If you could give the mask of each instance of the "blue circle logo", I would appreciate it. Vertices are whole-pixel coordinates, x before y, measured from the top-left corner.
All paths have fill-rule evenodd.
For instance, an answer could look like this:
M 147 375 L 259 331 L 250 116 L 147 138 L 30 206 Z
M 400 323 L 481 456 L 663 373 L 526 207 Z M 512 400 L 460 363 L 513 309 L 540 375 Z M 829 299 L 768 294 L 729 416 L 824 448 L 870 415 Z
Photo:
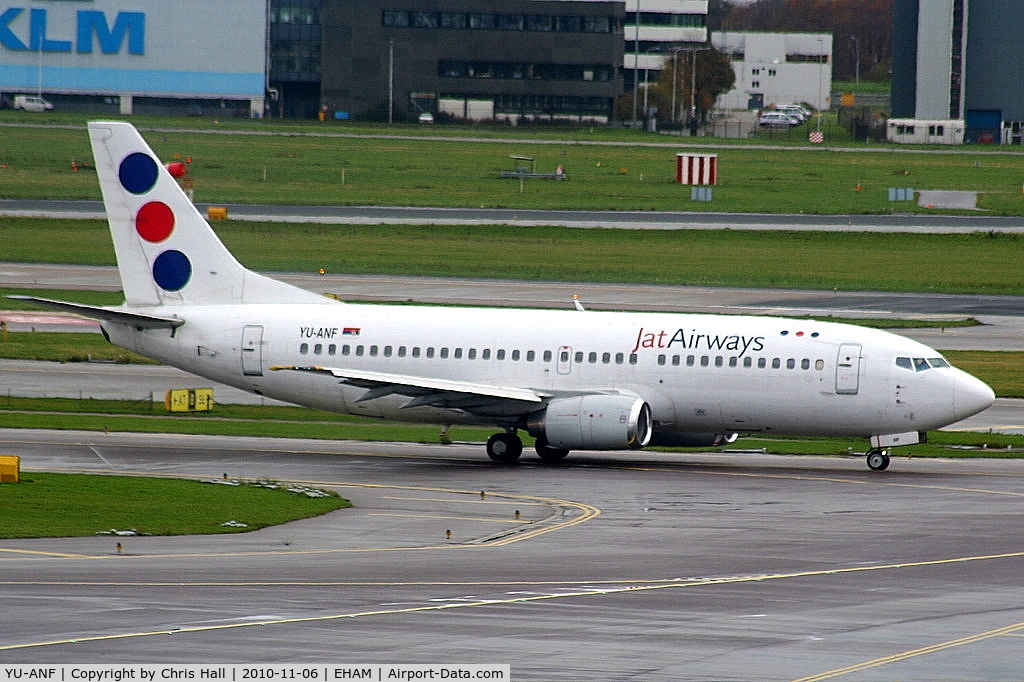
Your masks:
M 158 176 L 158 167 L 156 163 L 149 155 L 139 152 L 135 152 L 124 158 L 119 167 L 119 179 L 123 187 L 128 191 L 134 194 L 141 194 L 149 191 L 156 183 Z
M 178 250 L 168 250 L 161 253 L 154 261 L 152 271 L 155 282 L 163 289 L 167 291 L 179 291 L 189 282 L 192 272 L 192 266 L 187 256 Z

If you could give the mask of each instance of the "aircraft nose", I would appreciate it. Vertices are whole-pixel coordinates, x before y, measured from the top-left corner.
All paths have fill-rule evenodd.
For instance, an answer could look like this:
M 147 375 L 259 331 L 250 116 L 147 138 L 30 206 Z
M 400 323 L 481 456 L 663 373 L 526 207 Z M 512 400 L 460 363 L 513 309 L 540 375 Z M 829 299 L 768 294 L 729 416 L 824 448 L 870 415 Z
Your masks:
M 991 406 L 995 400 L 995 393 L 987 384 L 966 372 L 958 371 L 954 386 L 954 413 L 957 420 L 964 419 L 979 413 Z

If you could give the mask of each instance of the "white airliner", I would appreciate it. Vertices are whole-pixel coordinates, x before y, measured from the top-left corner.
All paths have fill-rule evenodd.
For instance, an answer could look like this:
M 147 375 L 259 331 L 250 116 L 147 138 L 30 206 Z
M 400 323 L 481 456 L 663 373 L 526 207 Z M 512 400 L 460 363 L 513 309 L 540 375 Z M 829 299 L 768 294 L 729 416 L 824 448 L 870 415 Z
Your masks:
M 236 261 L 132 125 L 124 122 L 92 122 L 88 127 L 125 297 L 122 306 L 100 307 L 29 297 L 20 298 L 99 319 L 105 336 L 113 343 L 203 377 L 269 397 L 326 410 L 395 420 L 495 426 L 485 450 L 493 461 L 514 462 L 523 451 L 519 430 L 534 436 L 540 458 L 559 461 L 571 450 L 637 449 L 649 445 L 721 445 L 742 433 L 864 437 L 871 440 L 866 464 L 875 471 L 889 466 L 888 447 L 918 443 L 925 433 L 976 414 L 993 404 L 994 393 L 985 383 L 953 367 L 932 348 L 890 333 L 844 324 L 755 316 L 605 312 L 578 309 L 555 310 L 486 309 L 347 304 L 250 272 Z

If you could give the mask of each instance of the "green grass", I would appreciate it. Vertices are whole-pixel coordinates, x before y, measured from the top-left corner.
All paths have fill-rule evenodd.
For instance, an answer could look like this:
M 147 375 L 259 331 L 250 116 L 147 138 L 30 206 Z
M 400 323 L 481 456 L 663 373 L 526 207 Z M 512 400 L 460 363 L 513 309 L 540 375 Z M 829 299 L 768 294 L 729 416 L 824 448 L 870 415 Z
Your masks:
M 977 351 L 944 351 L 944 355 L 951 363 L 981 379 L 990 385 L 999 397 L 1024 398 L 1024 352 L 1017 351 L 1003 352 Z
M 23 310 L 40 311 L 41 307 L 34 303 L 5 298 L 11 295 L 20 295 L 65 300 L 71 296 L 77 302 L 89 305 L 114 306 L 124 304 L 124 297 L 121 291 L 106 291 L 75 289 L 73 293 L 65 289 L 15 288 L 0 287 L 0 309 L 7 310 Z
M 935 431 L 928 433 L 927 443 L 891 449 L 890 454 L 894 457 L 989 458 L 1024 458 L 1024 436 L 1017 435 L 965 432 Z M 863 455 L 869 447 L 864 439 L 822 438 L 798 438 L 751 436 L 740 438 L 724 450 L 762 450 L 767 454 L 790 455 L 813 455 L 830 456 Z
M 896 186 L 923 189 L 971 189 L 983 192 L 982 207 L 996 214 L 1024 215 L 1020 178 L 1024 176 L 1024 157 L 993 149 L 962 148 L 925 155 L 890 146 L 885 153 L 810 148 L 803 134 L 781 140 L 791 148 L 772 150 L 698 137 L 719 154 L 720 183 L 710 204 L 689 202 L 689 190 L 674 183 L 675 153 L 686 146 L 685 139 L 623 131 L 601 132 L 588 129 L 508 133 L 524 139 L 513 141 L 467 141 L 477 128 L 454 127 L 447 138 L 420 128 L 356 128 L 332 124 L 318 127 L 234 122 L 234 126 L 246 132 L 282 131 L 356 135 L 352 137 L 233 135 L 191 131 L 150 131 L 145 136 L 163 160 L 191 157 L 197 202 L 492 207 L 632 210 L 703 210 L 753 212 L 854 213 L 929 212 L 912 204 L 887 202 L 887 188 Z M 93 171 L 71 171 L 71 163 L 91 160 L 86 133 L 82 128 L 5 128 L 0 147 L 0 198 L 99 198 L 99 191 Z M 500 172 L 514 166 L 509 154 L 533 156 L 542 172 L 562 165 L 571 179 L 566 182 L 528 181 L 522 194 L 518 182 L 500 179 Z M 438 139 L 381 138 L 384 133 L 429 134 Z M 157 119 L 164 128 L 198 123 Z M 829 142 L 837 142 L 838 129 L 829 123 Z M 548 144 L 560 134 L 566 144 Z
M 393 422 L 329 413 L 298 407 L 270 407 L 235 405 L 216 405 L 212 413 L 190 415 L 165 413 L 160 405 L 145 400 L 129 401 L 12 398 L 0 396 L 0 428 L 52 428 L 94 431 L 219 435 L 427 443 L 442 443 L 438 426 Z M 962 432 L 934 432 L 929 435 L 929 443 L 908 448 L 917 456 L 938 456 L 953 457 L 989 455 L 1021 457 L 1024 447 L 1024 436 Z M 864 451 L 867 446 L 865 439 L 793 438 L 751 436 L 742 438 L 729 448 L 765 449 L 773 454 L 809 454 L 832 455 Z M 456 426 L 448 429 L 447 438 L 454 441 L 479 443 L 483 455 L 483 444 L 494 428 Z M 950 449 L 951 445 L 973 448 L 977 450 Z M 527 448 L 532 447 L 532 439 L 526 437 Z M 1024 353 L 1017 353 L 1018 365 Z M 896 453 L 908 452 L 901 448 Z
M 891 90 L 891 82 L 887 80 L 885 81 L 871 81 L 863 79 L 858 82 L 854 81 L 844 81 L 832 80 L 832 91 L 840 93 L 850 93 L 872 95 L 889 95 Z
M 864 232 L 701 230 L 645 231 L 549 227 L 473 226 L 371 226 L 258 223 L 228 221 L 217 224 L 218 234 L 242 263 L 257 271 L 316 272 L 321 267 L 332 273 L 414 275 L 691 285 L 992 294 L 1024 294 L 1023 235 L 985 232 L 965 234 L 895 234 Z M 3 260 L 15 262 L 112 265 L 115 257 L 104 222 L 20 218 L 0 220 L 0 241 L 4 246 Z
M 300 407 L 216 404 L 210 413 L 166 413 L 160 396 L 141 396 L 136 400 L 113 401 L 92 399 L 28 398 L 0 395 L 0 428 L 39 428 L 96 431 L 192 434 L 324 439 L 331 440 L 398 441 L 428 443 L 441 443 L 439 425 L 387 421 L 331 413 Z M 459 426 L 449 429 L 448 437 L 454 440 L 486 440 L 494 429 Z
M 252 484 L 238 486 L 216 485 L 189 480 L 155 478 L 22 472 L 21 482 L 0 484 L 0 508 L 4 508 L 4 522 L 0 526 L 0 538 L 89 536 L 112 530 L 134 530 L 147 535 L 166 535 L 232 533 L 261 528 L 319 515 L 351 505 L 335 494 L 318 498 Z M 247 529 L 220 525 L 229 521 L 245 522 Z
M 87 332 L 70 332 L 66 333 L 44 332 L 7 332 L 5 342 L 0 336 L 0 357 L 11 359 L 65 362 L 111 362 L 125 364 L 156 364 L 154 361 L 132 352 L 110 344 L 99 334 Z

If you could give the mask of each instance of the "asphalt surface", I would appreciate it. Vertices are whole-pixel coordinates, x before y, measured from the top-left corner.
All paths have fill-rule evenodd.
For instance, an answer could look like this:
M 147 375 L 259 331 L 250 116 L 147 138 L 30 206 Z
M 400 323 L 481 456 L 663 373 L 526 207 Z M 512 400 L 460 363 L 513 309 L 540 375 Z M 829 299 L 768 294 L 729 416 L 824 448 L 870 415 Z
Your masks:
M 0 624 L 0 658 L 9 663 L 509 663 L 514 680 L 790 680 L 831 679 L 1008 680 L 1021 678 L 1020 638 L 1024 631 L 1023 463 L 1019 461 L 937 461 L 897 458 L 885 474 L 868 472 L 861 459 L 612 452 L 552 467 L 525 461 L 515 468 L 490 465 L 479 446 L 432 446 L 13 431 L 0 431 L 0 453 L 21 455 L 24 470 L 117 472 L 216 478 L 223 476 L 305 481 L 337 490 L 356 504 L 352 510 L 239 536 L 0 540 L 0 589 L 5 609 Z
M 298 223 L 347 224 L 430 224 L 463 225 L 502 224 L 527 226 L 544 225 L 592 228 L 661 229 L 712 229 L 854 231 L 928 233 L 967 233 L 979 231 L 1024 232 L 1024 217 L 925 215 L 916 214 L 862 215 L 748 214 L 702 212 L 536 210 L 506 209 L 346 206 L 293 206 L 219 203 L 215 206 L 226 208 L 231 219 Z M 57 218 L 106 218 L 100 201 L 41 200 L 0 200 L 0 216 L 52 217 Z M 197 204 L 204 213 L 210 205 Z
M 562 466 L 489 464 L 480 445 L 433 446 L 0 430 L 0 455 L 19 455 L 25 472 L 63 470 L 305 481 L 336 489 L 355 503 L 354 509 L 267 530 L 234 536 L 0 540 L 1 660 L 13 663 L 317 662 L 510 663 L 515 680 L 601 680 L 1020 679 L 1019 641 L 1024 632 L 1024 526 L 1024 463 L 1016 460 L 921 460 L 895 456 L 889 472 L 871 473 L 859 458 L 777 457 L 745 453 L 670 455 L 652 452 L 576 456 Z M 293 275 L 291 281 L 352 299 L 487 302 L 568 307 L 575 292 L 591 307 L 791 314 L 795 310 L 934 316 L 980 315 L 996 324 L 972 331 L 937 330 L 930 345 L 1020 347 L 1020 297 L 943 297 L 777 291 Z M 49 386 L 65 380 L 81 392 L 130 385 L 119 367 L 0 365 L 1 385 Z M 0 264 L 0 286 L 14 286 L 118 288 L 115 270 Z M 1022 401 L 1000 401 L 975 428 L 1024 427 Z M 196 384 L 192 377 L 168 368 L 128 372 L 143 382 Z

